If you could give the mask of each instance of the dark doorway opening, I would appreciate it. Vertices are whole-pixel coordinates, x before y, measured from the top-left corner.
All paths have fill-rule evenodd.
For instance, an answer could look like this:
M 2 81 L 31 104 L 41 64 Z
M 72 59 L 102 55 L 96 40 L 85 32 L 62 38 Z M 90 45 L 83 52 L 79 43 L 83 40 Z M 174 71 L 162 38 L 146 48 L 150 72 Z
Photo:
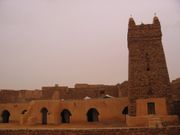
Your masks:
M 124 115 L 125 119 L 126 122 L 126 117 L 128 114 L 128 106 L 127 106 L 123 109 L 122 114 Z
M 155 103 L 154 102 L 151 102 L 147 103 L 148 114 L 150 115 L 154 115 L 155 113 Z
M 178 115 L 180 121 L 180 101 L 174 101 L 174 114 L 177 115 Z
M 9 120 L 10 114 L 8 110 L 5 110 L 3 111 L 1 117 L 2 115 L 2 122 L 5 123 L 9 123 Z
M 123 115 L 127 115 L 128 113 L 128 106 L 124 108 L 122 112 Z
M 47 107 L 46 109 L 45 107 L 41 109 L 42 121 L 43 126 L 44 125 L 47 124 L 47 114 L 48 112 Z
M 92 108 L 88 110 L 87 115 L 87 121 L 90 122 L 95 122 L 99 121 L 98 116 L 99 116 L 99 112 L 94 108 Z
M 70 123 L 70 118 L 71 114 L 69 110 L 65 109 L 61 112 L 61 122 L 64 123 Z

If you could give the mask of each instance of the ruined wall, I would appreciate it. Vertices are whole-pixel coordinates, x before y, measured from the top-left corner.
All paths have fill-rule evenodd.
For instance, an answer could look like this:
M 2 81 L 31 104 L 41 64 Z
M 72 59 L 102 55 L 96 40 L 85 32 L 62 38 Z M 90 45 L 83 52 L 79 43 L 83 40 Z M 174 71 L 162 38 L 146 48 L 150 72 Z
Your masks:
M 17 102 L 17 98 L 19 93 L 17 92 L 19 91 L 11 90 L 1 90 L 0 93 L 0 103 L 14 102 Z
M 22 101 L 26 102 L 34 100 L 41 99 L 42 95 L 42 91 L 40 90 L 20 90 L 18 95 L 17 100 L 18 102 L 22 102 Z
M 117 85 L 118 89 L 118 97 L 128 97 L 129 81 L 128 83 L 128 81 L 124 81 L 123 83 Z
M 94 85 L 82 84 L 84 85 L 79 84 L 74 86 L 76 87 L 74 88 L 62 87 L 58 86 L 50 87 L 43 87 L 42 90 L 42 99 L 82 99 L 87 96 L 93 98 L 97 98 L 102 97 L 107 94 L 112 95 L 110 96 L 118 97 L 118 91 L 119 91 L 117 86 L 98 85 Z
M 63 96 L 67 91 L 68 93 L 68 87 L 62 86 L 61 86 L 55 85 L 57 86 L 47 87 L 42 87 L 42 99 L 59 99 L 63 98 Z
M 24 102 L 28 102 L 32 100 L 40 99 L 42 96 L 42 91 L 40 90 L 0 90 L 0 103 L 15 103 Z
M 173 109 L 171 105 L 172 101 L 170 88 L 170 84 L 168 72 L 165 57 L 161 40 L 162 36 L 160 23 L 157 17 L 154 17 L 153 24 L 146 24 L 136 25 L 132 17 L 129 21 L 128 35 L 128 39 L 129 59 L 129 95 L 130 101 L 131 103 L 129 107 L 130 111 L 130 115 L 136 115 L 136 99 L 144 98 L 159 97 L 166 97 L 168 102 L 168 112 Z
M 2 135 L 27 135 L 25 134 L 32 135 L 69 135 L 180 135 L 180 127 L 170 127 L 166 128 L 126 128 L 122 129 L 120 128 L 116 128 L 110 129 L 112 128 L 104 129 L 67 129 L 4 129 L 2 130 L 1 128 L 0 133 Z
M 91 97 L 92 98 L 97 98 L 105 96 L 106 94 L 110 95 L 114 97 L 118 97 L 118 88 L 115 86 L 102 86 L 104 87 L 90 88 L 79 88 L 71 89 L 72 94 L 71 97 L 73 97 L 73 95 L 77 95 L 73 98 L 78 99 L 82 99 L 87 96 Z
M 18 102 L 16 103 L 25 102 L 29 102 L 33 100 L 47 100 L 51 99 L 55 100 L 62 99 L 82 99 L 87 96 L 93 98 L 101 98 L 108 94 L 109 95 L 115 97 L 127 97 L 127 83 L 122 83 L 124 84 L 112 85 L 97 85 L 81 84 L 77 84 L 76 83 L 75 88 L 69 88 L 65 86 L 57 86 L 59 85 L 48 87 L 42 87 L 42 90 L 0 90 L 0 103 L 13 103 Z

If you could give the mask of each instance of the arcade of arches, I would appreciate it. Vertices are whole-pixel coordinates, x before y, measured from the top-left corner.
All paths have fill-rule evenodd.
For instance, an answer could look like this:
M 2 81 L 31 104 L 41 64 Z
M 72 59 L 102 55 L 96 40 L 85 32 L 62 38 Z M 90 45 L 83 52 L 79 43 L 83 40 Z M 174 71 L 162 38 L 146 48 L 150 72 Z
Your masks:
M 98 109 L 92 108 L 88 110 L 87 115 L 87 122 L 97 122 L 99 121 L 98 117 L 99 113 L 97 110 Z M 61 123 L 70 123 L 70 118 L 72 114 L 71 113 L 68 109 L 64 109 L 60 114 L 61 118 L 61 120 L 60 118 Z M 48 109 L 44 107 L 44 108 L 41 109 L 42 119 L 42 124 L 47 124 L 48 119 L 47 118 L 48 113 Z
M 100 115 L 97 109 L 95 108 L 90 108 L 87 112 L 86 114 L 87 122 L 98 122 L 99 120 L 99 115 Z M 69 123 L 71 122 L 71 118 L 72 114 L 71 113 L 68 109 L 65 109 L 61 111 L 60 114 L 60 118 L 59 122 L 62 123 Z M 48 117 L 49 113 L 48 108 L 44 107 L 43 106 L 40 110 L 41 116 L 41 124 L 45 125 L 48 124 Z M 3 123 L 7 123 L 11 122 L 10 119 L 10 112 L 8 110 L 4 110 L 1 115 L 2 121 Z M 121 113 L 124 114 L 124 111 L 127 115 L 127 107 L 125 107 Z M 23 110 L 21 113 L 21 115 L 25 115 L 27 111 L 28 110 Z
M 11 104 L 6 108 L 8 109 L 1 109 L 0 112 L 1 115 L 0 122 L 7 123 L 15 122 L 23 124 L 27 124 L 31 125 L 40 124 L 46 125 L 47 124 L 58 124 L 69 123 L 98 122 L 107 122 L 110 120 L 114 122 L 117 122 L 123 125 L 127 124 L 126 123 L 126 120 L 129 120 L 129 116 L 125 117 L 129 114 L 128 111 L 128 106 L 129 102 L 128 98 L 107 98 L 105 99 L 94 99 L 82 100 L 60 101 L 55 100 L 53 101 L 48 100 L 38 101 L 34 101 L 33 104 L 28 104 L 24 105 L 20 104 L 13 105 L 15 104 Z M 164 109 L 164 110 L 160 110 L 156 109 L 156 114 L 160 116 L 161 112 L 165 110 L 165 104 L 165 100 L 163 97 L 162 99 L 140 100 L 138 100 L 137 105 L 138 108 L 142 107 L 145 109 L 137 109 L 139 110 L 138 115 L 152 115 L 152 113 L 148 114 L 148 103 L 155 103 L 155 107 L 158 107 L 158 105 L 161 105 L 161 109 Z M 174 117 L 173 121 L 177 119 Z M 15 110 L 14 107 L 18 107 Z M 143 126 L 146 123 L 142 123 Z M 0 108 L 4 108 L 2 107 L 0 106 Z

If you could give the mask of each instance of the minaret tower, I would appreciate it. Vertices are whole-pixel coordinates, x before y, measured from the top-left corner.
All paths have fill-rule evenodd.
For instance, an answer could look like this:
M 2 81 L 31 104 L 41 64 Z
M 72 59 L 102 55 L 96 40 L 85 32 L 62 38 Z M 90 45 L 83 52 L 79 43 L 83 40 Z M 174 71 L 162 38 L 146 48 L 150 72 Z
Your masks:
M 162 37 L 161 26 L 158 17 L 154 16 L 152 24 L 143 24 L 137 25 L 131 16 L 129 20 L 128 31 L 128 38 L 129 60 L 129 72 L 128 76 L 129 84 L 129 94 L 128 92 L 130 102 L 129 109 L 129 114 L 130 116 L 154 114 L 158 113 L 158 107 L 163 107 L 164 113 L 170 114 L 171 108 L 171 99 L 170 84 L 168 72 L 166 63 L 165 56 L 162 44 Z M 144 108 L 145 106 L 145 110 L 141 109 L 143 105 Z

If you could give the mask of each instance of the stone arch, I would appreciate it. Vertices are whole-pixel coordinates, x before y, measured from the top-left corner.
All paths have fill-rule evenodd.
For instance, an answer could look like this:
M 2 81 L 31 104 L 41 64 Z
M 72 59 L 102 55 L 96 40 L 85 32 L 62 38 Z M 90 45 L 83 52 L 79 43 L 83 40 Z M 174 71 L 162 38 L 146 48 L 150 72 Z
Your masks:
M 98 113 L 97 109 L 93 108 L 90 108 L 87 113 L 87 121 L 90 122 L 98 122 L 99 120 L 98 115 L 99 117 L 99 111 Z
M 123 115 L 127 115 L 128 113 L 128 106 L 124 107 L 124 108 L 122 112 Z
M 2 123 L 9 123 L 10 112 L 8 110 L 4 110 L 1 115 L 2 119 Z
M 71 113 L 68 109 L 64 109 L 61 113 L 61 122 L 64 123 L 70 123 L 70 119 Z
M 42 124 L 45 125 L 47 124 L 47 119 L 48 109 L 44 107 L 43 107 L 40 112 L 41 112 Z

